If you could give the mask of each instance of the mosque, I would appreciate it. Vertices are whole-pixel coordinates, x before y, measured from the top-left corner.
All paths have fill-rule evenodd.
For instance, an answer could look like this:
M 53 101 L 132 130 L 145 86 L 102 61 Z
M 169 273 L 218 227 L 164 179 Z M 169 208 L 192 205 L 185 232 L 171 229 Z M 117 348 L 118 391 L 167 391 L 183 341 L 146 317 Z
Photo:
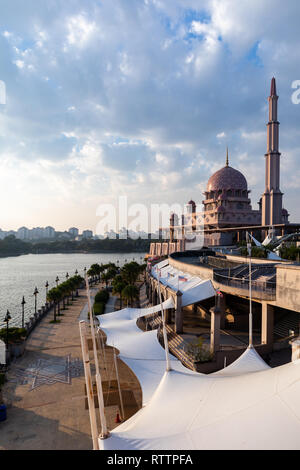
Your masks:
M 258 204 L 260 208 L 256 210 L 252 208 L 250 196 L 250 192 L 246 178 L 240 171 L 230 166 L 229 161 L 228 148 L 227 150 L 226 165 L 211 176 L 208 181 L 206 190 L 204 194 L 205 198 L 203 202 L 204 210 L 198 213 L 196 204 L 192 199 L 187 205 L 187 213 L 182 218 L 180 227 L 176 214 L 172 214 L 170 221 L 170 242 L 180 238 L 186 238 L 189 233 L 194 232 L 195 238 L 188 242 L 189 249 L 193 249 L 193 244 L 197 243 L 197 233 L 205 231 L 204 244 L 208 246 L 214 246 L 231 245 L 237 241 L 237 232 L 232 228 L 254 227 L 265 226 L 267 232 L 269 228 L 285 225 L 289 223 L 287 210 L 283 208 L 282 203 L 283 194 L 280 189 L 280 165 L 279 138 L 279 123 L 277 118 L 278 110 L 278 97 L 276 89 L 276 79 L 272 78 L 270 95 L 268 99 L 269 103 L 269 121 L 267 125 L 267 152 L 265 156 L 265 190 Z

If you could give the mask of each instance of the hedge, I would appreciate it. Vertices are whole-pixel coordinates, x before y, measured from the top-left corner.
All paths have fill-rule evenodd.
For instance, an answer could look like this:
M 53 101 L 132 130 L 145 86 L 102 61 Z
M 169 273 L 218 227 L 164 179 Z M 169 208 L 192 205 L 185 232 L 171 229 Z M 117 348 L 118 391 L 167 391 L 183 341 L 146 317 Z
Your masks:
M 96 294 L 95 298 L 94 309 L 94 314 L 97 315 L 103 315 L 105 311 L 105 306 L 109 299 L 109 292 L 106 290 L 101 290 Z
M 95 303 L 99 303 L 104 302 L 102 303 L 107 303 L 109 299 L 109 292 L 106 290 L 101 290 L 96 294 L 95 299 Z

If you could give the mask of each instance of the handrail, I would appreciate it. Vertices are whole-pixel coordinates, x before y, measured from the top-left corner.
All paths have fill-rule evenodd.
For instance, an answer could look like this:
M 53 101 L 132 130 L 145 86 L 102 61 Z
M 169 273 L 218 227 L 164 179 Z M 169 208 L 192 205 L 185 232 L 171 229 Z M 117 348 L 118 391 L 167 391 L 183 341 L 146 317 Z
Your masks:
M 224 285 L 235 287 L 243 289 L 249 289 L 249 279 L 233 277 L 223 275 L 215 272 L 213 277 L 214 281 L 219 282 Z M 264 292 L 270 294 L 276 294 L 276 282 L 268 280 L 264 281 L 252 280 L 252 290 L 259 292 Z

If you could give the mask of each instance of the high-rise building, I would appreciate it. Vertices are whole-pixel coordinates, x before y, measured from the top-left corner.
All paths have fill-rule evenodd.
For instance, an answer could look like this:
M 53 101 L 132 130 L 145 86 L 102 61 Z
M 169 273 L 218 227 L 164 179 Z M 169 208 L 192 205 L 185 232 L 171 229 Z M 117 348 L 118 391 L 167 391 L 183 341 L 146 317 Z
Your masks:
M 55 235 L 56 233 L 54 228 L 50 226 L 49 226 L 44 229 L 44 237 L 50 239 L 56 238 L 55 237 Z
M 74 227 L 73 227 L 68 230 L 68 231 L 72 237 L 76 238 L 77 236 L 78 238 L 79 233 L 79 229 Z
M 27 227 L 22 227 L 17 230 L 16 238 L 17 238 L 21 240 L 29 240 L 30 237 L 29 236 L 30 231 L 29 230 Z
M 89 230 L 85 230 L 84 232 L 83 230 L 82 237 L 84 239 L 89 239 L 93 238 L 93 232 Z

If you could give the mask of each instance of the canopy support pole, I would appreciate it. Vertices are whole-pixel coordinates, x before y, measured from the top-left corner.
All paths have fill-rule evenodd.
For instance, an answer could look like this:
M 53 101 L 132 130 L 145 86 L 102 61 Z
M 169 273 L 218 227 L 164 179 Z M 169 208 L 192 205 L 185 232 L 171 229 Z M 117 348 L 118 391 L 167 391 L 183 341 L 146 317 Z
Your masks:
M 81 339 L 82 354 L 84 367 L 85 376 L 85 380 L 87 392 L 88 406 L 90 419 L 92 439 L 93 443 L 93 450 L 99 450 L 98 441 L 97 423 L 95 410 L 95 406 L 93 392 L 91 373 L 90 365 L 89 354 L 86 335 L 86 324 L 83 320 L 79 324 L 80 335 Z
M 108 436 L 107 426 L 104 407 L 104 401 L 103 394 L 102 383 L 99 365 L 97 347 L 95 335 L 94 322 L 93 312 L 92 309 L 90 296 L 90 292 L 88 278 L 86 274 L 86 285 L 88 301 L 88 305 L 90 314 L 90 323 L 92 338 L 94 356 L 96 372 L 96 380 L 98 400 L 101 425 L 101 434 L 99 437 L 102 439 L 106 439 Z
M 252 251 L 251 236 L 250 238 L 248 231 L 247 233 L 247 245 L 249 257 L 249 348 L 252 349 L 253 347 L 253 323 L 252 304 L 252 258 L 251 260 Z
M 165 312 L 163 308 L 160 285 L 160 275 L 158 275 L 158 285 L 159 299 L 161 306 L 162 317 L 163 327 L 163 333 L 165 350 L 166 358 L 166 370 L 168 373 L 171 369 L 169 354 L 169 349 L 167 336 L 165 320 Z
M 122 417 L 123 420 L 125 420 L 125 416 L 123 400 L 121 388 L 119 374 L 117 362 L 117 359 L 115 351 L 115 347 L 113 345 L 114 353 L 113 351 L 114 357 L 114 362 L 116 373 L 117 380 L 119 393 L 121 409 Z

